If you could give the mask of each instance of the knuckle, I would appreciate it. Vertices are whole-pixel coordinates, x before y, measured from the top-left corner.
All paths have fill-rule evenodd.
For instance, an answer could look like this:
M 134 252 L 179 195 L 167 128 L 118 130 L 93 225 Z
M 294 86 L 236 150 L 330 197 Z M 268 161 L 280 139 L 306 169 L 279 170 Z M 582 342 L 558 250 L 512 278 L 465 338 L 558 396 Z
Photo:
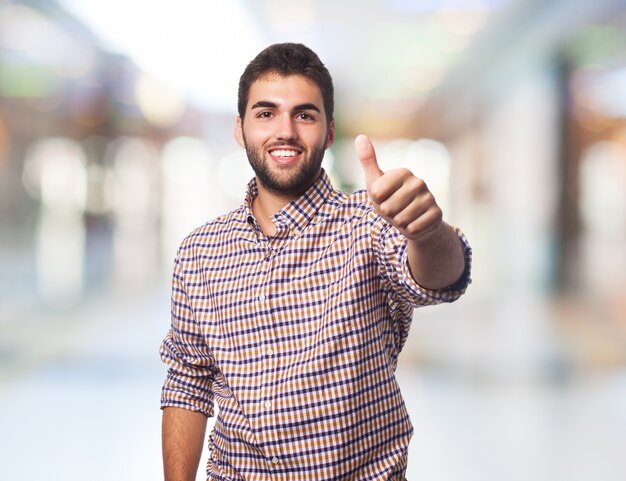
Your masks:
M 427 190 L 427 186 L 424 180 L 420 178 L 416 177 L 414 177 L 414 184 L 413 184 L 416 190 L 420 192 Z
M 407 228 L 409 223 L 407 218 L 403 216 L 395 216 L 393 220 L 394 224 L 398 227 L 403 229 Z
M 434 218 L 437 223 L 441 222 L 443 219 L 443 213 L 441 209 L 437 205 L 434 210 Z
M 405 182 L 405 184 L 412 194 L 417 195 L 423 193 L 425 189 L 425 185 L 424 181 L 414 176 Z
M 373 183 L 368 189 L 370 197 L 376 202 L 378 203 L 383 200 L 382 195 L 383 193 L 381 188 L 377 183 Z
M 420 233 L 420 229 L 417 223 L 413 223 L 409 225 L 406 228 L 407 233 L 412 236 L 415 236 Z
M 384 204 L 384 203 L 379 206 L 381 214 L 386 217 L 390 217 L 393 213 L 392 209 L 391 208 L 388 204 Z
M 384 198 L 382 194 L 379 189 L 372 189 L 370 193 L 370 195 L 373 201 L 379 204 L 383 201 L 384 201 Z
M 405 167 L 403 167 L 398 169 L 398 173 L 404 178 L 414 177 L 412 172 L 407 168 Z
M 429 209 L 434 210 L 440 210 L 436 202 L 434 195 L 430 192 L 426 193 L 423 198 L 424 199 L 424 203 Z

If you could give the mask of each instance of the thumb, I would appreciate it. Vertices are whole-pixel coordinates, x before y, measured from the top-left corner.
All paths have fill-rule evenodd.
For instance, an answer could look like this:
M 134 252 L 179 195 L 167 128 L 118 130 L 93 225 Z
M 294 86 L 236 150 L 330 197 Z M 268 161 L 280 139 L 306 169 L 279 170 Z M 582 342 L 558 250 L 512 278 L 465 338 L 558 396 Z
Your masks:
M 383 171 L 379 168 L 376 157 L 375 151 L 370 139 L 365 135 L 361 134 L 356 137 L 355 144 L 356 151 L 365 175 L 366 186 L 369 187 L 377 179 L 383 175 Z

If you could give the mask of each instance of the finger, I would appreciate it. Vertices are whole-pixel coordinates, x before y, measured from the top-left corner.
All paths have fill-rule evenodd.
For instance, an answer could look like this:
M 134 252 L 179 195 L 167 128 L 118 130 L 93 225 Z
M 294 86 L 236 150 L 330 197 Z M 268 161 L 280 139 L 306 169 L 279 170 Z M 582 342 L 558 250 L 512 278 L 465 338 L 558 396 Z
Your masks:
M 413 222 L 419 219 L 423 215 L 428 212 L 428 208 L 418 199 L 415 199 L 401 210 L 394 214 L 390 222 L 397 227 L 403 229 L 408 227 Z
M 434 209 L 429 209 L 412 222 L 405 228 L 406 234 L 416 239 L 427 236 L 438 228 L 442 222 L 442 211 L 438 208 L 432 208 Z
M 379 207 L 382 214 L 388 218 L 393 218 L 398 214 L 406 209 L 411 205 L 415 206 L 421 204 L 421 200 L 417 198 L 411 191 L 401 189 L 394 192 L 380 203 Z
M 355 147 L 365 175 L 366 186 L 369 187 L 377 179 L 384 174 L 378 165 L 374 148 L 370 140 L 367 136 L 361 134 L 355 138 Z
M 429 192 L 423 180 L 416 177 L 406 169 L 398 169 L 385 172 L 384 177 L 377 181 L 373 185 L 369 186 L 368 191 L 372 200 L 382 206 L 386 204 L 390 207 L 396 206 L 396 211 L 398 205 L 403 204 L 398 208 L 402 208 L 416 198 L 421 197 Z

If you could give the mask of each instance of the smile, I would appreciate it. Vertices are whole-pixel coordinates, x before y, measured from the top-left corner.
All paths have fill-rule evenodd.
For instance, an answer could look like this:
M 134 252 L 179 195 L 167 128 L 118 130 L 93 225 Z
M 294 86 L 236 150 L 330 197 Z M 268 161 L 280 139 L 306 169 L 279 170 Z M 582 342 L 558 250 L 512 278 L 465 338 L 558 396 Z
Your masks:
M 271 149 L 270 154 L 275 157 L 293 157 L 299 154 L 300 152 L 295 150 L 279 149 L 276 150 L 272 150 Z
M 268 152 L 270 156 L 277 164 L 284 165 L 289 165 L 296 162 L 296 160 L 301 158 L 302 150 L 288 146 L 281 146 L 283 147 L 269 149 Z

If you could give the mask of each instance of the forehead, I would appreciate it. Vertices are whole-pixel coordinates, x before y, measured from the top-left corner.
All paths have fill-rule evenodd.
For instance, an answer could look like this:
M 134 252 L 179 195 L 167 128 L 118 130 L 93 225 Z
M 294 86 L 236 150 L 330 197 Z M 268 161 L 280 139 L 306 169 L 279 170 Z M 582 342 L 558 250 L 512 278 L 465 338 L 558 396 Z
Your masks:
M 305 103 L 314 103 L 323 112 L 323 98 L 320 89 L 315 82 L 301 75 L 291 75 L 285 76 L 275 73 L 271 73 L 262 76 L 254 82 L 250 86 L 247 108 L 251 108 L 255 103 L 262 101 L 266 101 L 274 103 L 278 106 L 287 108 L 291 106 L 299 105 Z

